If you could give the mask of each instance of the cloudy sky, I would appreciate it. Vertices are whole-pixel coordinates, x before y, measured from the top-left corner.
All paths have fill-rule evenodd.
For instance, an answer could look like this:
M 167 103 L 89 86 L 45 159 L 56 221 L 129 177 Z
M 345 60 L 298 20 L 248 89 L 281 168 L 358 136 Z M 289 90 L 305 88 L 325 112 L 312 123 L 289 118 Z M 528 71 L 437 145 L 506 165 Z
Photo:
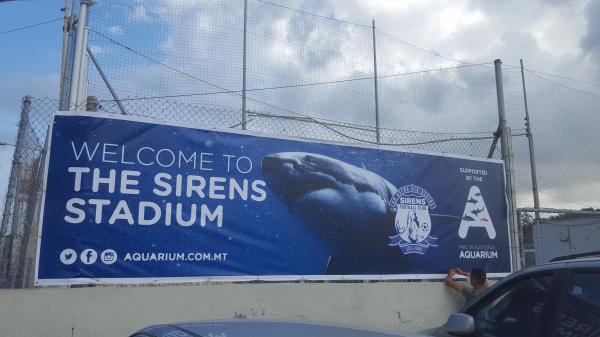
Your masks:
M 295 0 L 264 2 L 250 0 L 249 5 L 249 88 L 352 79 L 372 76 L 372 45 L 370 25 L 373 18 L 377 27 L 379 74 L 384 75 L 460 65 L 455 59 L 466 63 L 490 63 L 499 57 L 506 64 L 507 104 L 513 129 L 522 127 L 522 103 L 520 95 L 520 74 L 510 67 L 523 59 L 528 68 L 577 80 L 532 73 L 527 75 L 538 157 L 543 206 L 579 208 L 589 206 L 600 207 L 600 158 L 600 150 L 593 146 L 600 121 L 596 107 L 600 101 L 600 43 L 600 1 L 555 0 L 505 1 L 417 0 Z M 191 0 L 149 1 L 100 0 L 93 10 L 92 27 L 102 34 L 194 77 L 178 75 L 160 65 L 124 50 L 100 35 L 90 32 L 90 44 L 122 97 L 172 95 L 213 91 L 215 87 L 202 82 L 198 78 L 228 89 L 239 89 L 242 1 L 195 1 Z M 380 99 L 384 124 L 393 128 L 438 132 L 489 132 L 495 129 L 496 116 L 492 69 L 488 65 L 381 80 Z M 62 22 L 54 22 L 39 27 L 0 35 L 0 141 L 14 143 L 21 97 L 27 94 L 37 97 L 57 97 L 62 37 Z M 348 84 L 252 93 L 255 99 L 313 116 L 371 125 L 373 108 L 372 81 L 356 81 Z M 31 1 L 0 2 L 0 32 L 61 17 L 64 0 Z M 528 183 L 526 143 L 522 137 L 516 141 L 515 164 L 522 187 Z M 12 148 L 0 145 L 0 193 L 4 195 Z M 193 102 L 228 109 L 237 109 L 239 100 L 220 96 L 199 98 Z M 96 75 L 90 74 L 91 91 L 105 98 L 106 93 Z M 264 104 L 250 101 L 250 107 L 258 111 L 281 113 Z M 520 188 L 520 206 L 532 205 L 526 188 Z M 305 14 L 282 6 L 318 15 Z

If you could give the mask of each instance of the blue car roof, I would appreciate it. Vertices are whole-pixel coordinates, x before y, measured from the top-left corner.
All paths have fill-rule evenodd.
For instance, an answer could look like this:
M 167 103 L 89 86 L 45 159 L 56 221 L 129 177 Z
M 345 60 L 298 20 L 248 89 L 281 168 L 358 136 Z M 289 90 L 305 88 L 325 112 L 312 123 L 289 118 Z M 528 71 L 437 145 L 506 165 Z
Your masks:
M 329 324 L 325 323 L 280 321 L 256 320 L 236 320 L 232 321 L 205 321 L 185 322 L 163 325 L 159 325 L 148 327 L 131 336 L 135 336 L 138 334 L 156 337 L 270 337 L 415 337 L 418 335 L 410 334 L 401 334 L 394 332 L 380 331 L 348 326 Z

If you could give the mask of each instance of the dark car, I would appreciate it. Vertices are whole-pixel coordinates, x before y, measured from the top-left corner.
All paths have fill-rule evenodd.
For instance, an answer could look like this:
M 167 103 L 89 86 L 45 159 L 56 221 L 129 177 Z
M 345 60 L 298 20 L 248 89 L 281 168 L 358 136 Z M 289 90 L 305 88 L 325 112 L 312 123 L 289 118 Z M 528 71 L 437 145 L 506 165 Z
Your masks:
M 600 258 L 598 253 L 556 258 L 551 262 L 522 270 L 507 277 L 496 283 L 476 300 L 462 309 L 460 313 L 450 316 L 446 325 L 435 332 L 435 336 L 520 337 L 600 337 Z
M 445 326 L 435 331 L 434 336 L 503 337 L 600 337 L 600 257 L 572 256 L 557 259 L 553 262 L 525 269 L 511 275 L 496 283 L 472 303 L 464 307 L 461 312 L 450 316 Z M 408 337 L 417 335 L 399 334 L 333 325 L 293 322 L 253 321 L 225 321 L 221 322 L 194 322 L 152 326 L 138 332 L 130 337 L 338 337 Z
M 280 321 L 270 321 L 237 320 L 233 321 L 191 322 L 152 326 L 144 329 L 130 336 L 131 337 L 417 337 L 416 335 L 370 330 L 360 328 L 319 323 L 296 322 Z

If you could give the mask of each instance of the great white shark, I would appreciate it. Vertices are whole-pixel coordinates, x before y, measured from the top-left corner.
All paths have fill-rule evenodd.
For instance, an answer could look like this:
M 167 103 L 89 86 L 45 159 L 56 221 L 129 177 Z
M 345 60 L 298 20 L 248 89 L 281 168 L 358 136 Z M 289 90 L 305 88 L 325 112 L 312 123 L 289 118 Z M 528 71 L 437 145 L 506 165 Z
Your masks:
M 390 267 L 395 271 L 399 271 L 402 264 L 402 255 L 397 247 L 389 247 L 389 237 L 397 234 L 394 223 L 395 211 L 387 204 L 398 189 L 386 179 L 370 171 L 333 158 L 318 154 L 302 152 L 280 152 L 265 156 L 262 160 L 262 172 L 269 187 L 287 206 L 290 212 L 307 223 L 313 234 L 326 244 L 331 253 L 327 269 L 329 274 L 367 274 L 379 272 Z

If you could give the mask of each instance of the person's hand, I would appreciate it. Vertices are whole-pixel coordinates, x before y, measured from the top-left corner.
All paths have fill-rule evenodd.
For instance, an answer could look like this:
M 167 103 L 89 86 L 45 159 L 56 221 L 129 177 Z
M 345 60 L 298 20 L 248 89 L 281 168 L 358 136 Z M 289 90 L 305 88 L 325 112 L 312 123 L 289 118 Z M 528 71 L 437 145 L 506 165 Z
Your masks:
M 463 286 L 460 283 L 453 279 L 453 276 L 457 274 L 458 270 L 461 270 L 458 268 L 453 268 L 448 271 L 448 273 L 444 283 L 449 287 L 462 294 L 463 290 Z
M 467 273 L 465 272 L 460 268 L 455 268 L 456 273 L 461 275 L 465 275 Z

